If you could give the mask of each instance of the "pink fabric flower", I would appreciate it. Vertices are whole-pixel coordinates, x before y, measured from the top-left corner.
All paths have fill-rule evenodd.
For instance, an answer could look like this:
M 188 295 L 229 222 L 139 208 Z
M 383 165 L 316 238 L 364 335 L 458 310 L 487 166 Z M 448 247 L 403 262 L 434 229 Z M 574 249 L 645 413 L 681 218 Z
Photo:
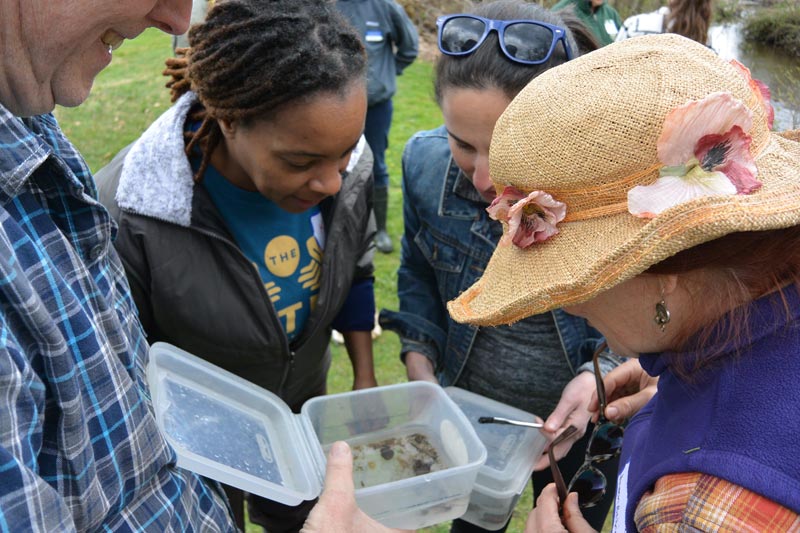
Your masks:
M 750 70 L 737 60 L 733 59 L 729 61 L 743 76 L 747 80 L 750 87 L 753 92 L 759 99 L 767 116 L 768 123 L 768 127 L 771 131 L 774 121 L 774 110 L 771 104 L 771 94 L 770 90 L 766 84 L 759 80 L 752 78 Z
M 486 210 L 491 218 L 503 222 L 508 222 L 508 212 L 513 205 L 520 200 L 525 197 L 524 193 L 518 189 L 512 186 L 506 186 L 501 195 L 495 197 L 491 204 Z
M 556 200 L 550 195 L 541 191 L 533 191 L 527 196 L 515 187 L 507 186 L 501 195 L 495 198 L 487 210 L 491 218 L 508 223 L 508 228 L 499 245 L 507 245 L 511 243 L 521 248 L 526 248 L 536 242 L 541 242 L 558 233 L 556 224 L 563 220 L 566 214 L 566 205 L 562 202 Z
M 721 172 L 736 186 L 737 193 L 749 194 L 761 187 L 761 182 L 755 179 L 758 170 L 750 153 L 752 138 L 737 125 L 732 127 L 730 131 L 722 135 L 714 134 L 705 136 L 698 141 L 696 152 L 696 156 L 703 170 Z
M 661 135 L 657 142 L 658 159 L 665 165 L 660 172 L 660 177 L 651 185 L 634 187 L 628 193 L 628 208 L 631 213 L 641 218 L 652 218 L 669 208 L 699 197 L 720 195 L 749 194 L 759 188 L 762 184 L 756 179 L 757 169 L 750 151 L 751 138 L 747 131 L 752 127 L 752 112 L 729 93 L 712 93 L 701 100 L 693 101 L 675 109 L 667 115 Z

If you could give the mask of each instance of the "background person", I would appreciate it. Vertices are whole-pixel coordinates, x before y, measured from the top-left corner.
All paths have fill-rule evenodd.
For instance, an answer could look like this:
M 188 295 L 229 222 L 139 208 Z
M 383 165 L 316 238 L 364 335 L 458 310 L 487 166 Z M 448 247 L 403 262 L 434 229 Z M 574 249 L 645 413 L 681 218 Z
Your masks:
M 0 1 L 0 32 L 5 60 L 0 68 L 0 336 L 0 465 L 0 523 L 5 531 L 60 532 L 91 531 L 177 531 L 230 532 L 236 529 L 218 484 L 175 467 L 175 454 L 158 430 L 144 374 L 148 344 L 141 329 L 121 263 L 113 247 L 113 221 L 96 199 L 95 183 L 85 161 L 61 131 L 51 112 L 55 105 L 78 106 L 88 97 L 95 75 L 112 61 L 113 50 L 151 26 L 175 35 L 185 31 L 189 22 L 189 1 L 135 0 L 53 2 L 49 0 Z
M 668 6 L 663 6 L 656 11 L 632 16 L 625 20 L 622 27 L 616 37 L 616 42 L 632 37 L 643 35 L 669 32 L 678 34 L 704 44 L 709 44 L 708 32 L 713 14 L 712 0 L 670 0 Z
M 393 244 L 386 230 L 389 184 L 389 175 L 385 157 L 393 112 L 392 98 L 396 91 L 396 77 L 415 60 L 418 54 L 418 33 L 402 6 L 393 0 L 337 0 L 336 7 L 350 22 L 361 36 L 367 51 L 368 59 L 368 107 L 364 134 L 374 156 L 373 170 L 375 183 L 374 194 L 374 207 L 377 225 L 375 243 L 378 250 L 384 253 L 393 252 Z
M 794 389 L 800 374 L 800 244 L 800 144 L 772 131 L 772 111 L 762 87 L 741 64 L 724 62 L 707 47 L 680 36 L 667 34 L 633 38 L 595 52 L 542 76 L 518 95 L 498 122 L 494 132 L 490 165 L 494 183 L 529 193 L 524 203 L 510 207 L 505 235 L 512 242 L 498 247 L 480 281 L 447 306 L 455 320 L 479 324 L 507 323 L 558 306 L 585 318 L 602 332 L 614 353 L 637 358 L 648 374 L 659 377 L 657 395 L 627 424 L 615 507 L 615 528 L 624 530 L 695 529 L 727 531 L 787 531 L 800 525 L 800 465 L 788 460 L 797 448 L 799 398 Z M 562 524 L 555 488 L 549 485 L 532 514 L 526 531 L 589 531 L 573 495 L 567 499 Z M 534 226 L 548 232 L 527 249 L 513 244 L 513 228 Z M 516 213 L 536 220 L 513 220 Z M 614 125 L 597 117 L 617 117 Z M 670 75 L 680 65 L 680 80 Z
M 209 8 L 214 2 L 214 0 L 193 0 L 191 13 L 190 24 L 194 24 L 202 22 L 205 18 Z M 189 47 L 188 31 L 186 33 L 173 37 L 173 53 L 176 53 L 177 48 Z
M 605 0 L 561 0 L 552 7 L 553 11 L 558 11 L 569 9 L 579 18 L 594 35 L 602 47 L 614 42 L 616 36 L 622 26 L 622 22 L 621 18 L 615 9 Z
M 468 14 L 493 20 L 532 20 L 520 39 L 506 27 L 508 42 L 515 38 L 520 57 L 540 62 L 526 65 L 506 56 L 494 31 L 480 44 L 480 27 L 474 39 L 463 34 L 478 19 L 466 18 L 442 18 L 440 33 L 444 51 L 455 51 L 449 46 L 457 34 L 477 47 L 472 53 L 457 56 L 442 54 L 436 64 L 435 93 L 446 125 L 431 131 L 419 132 L 407 143 L 403 156 L 404 232 L 398 276 L 399 312 L 381 311 L 382 327 L 396 331 L 402 340 L 401 353 L 410 379 L 454 385 L 542 416 L 553 413 L 547 422 L 551 432 L 570 423 L 585 429 L 590 416 L 587 406 L 595 389 L 591 357 L 601 337 L 584 322 L 559 310 L 526 319 L 510 327 L 480 328 L 454 323 L 447 315 L 445 303 L 467 288 L 482 274 L 502 232 L 501 224 L 490 219 L 486 209 L 497 194 L 488 174 L 489 145 L 495 122 L 515 95 L 539 74 L 568 60 L 578 49 L 571 29 L 566 29 L 559 15 L 523 0 L 502 0 L 479 5 Z M 560 463 L 571 474 L 582 465 L 586 444 L 584 438 Z M 611 503 L 610 498 L 592 510 L 592 523 L 601 528 Z M 533 475 L 534 497 L 553 479 L 547 469 Z M 485 531 L 460 519 L 453 522 L 453 532 Z M 616 474 L 616 460 L 602 466 L 612 480 Z M 602 360 L 606 371 L 619 362 L 610 356 Z M 588 33 L 578 20 L 573 18 L 573 28 Z M 553 27 L 564 36 L 557 41 Z M 566 443 L 559 452 L 563 456 L 569 448 Z M 546 457 L 537 467 L 547 467 Z
M 120 225 L 115 245 L 122 258 L 149 342 L 166 341 L 276 393 L 296 412 L 307 399 L 324 394 L 331 357 L 329 346 L 332 325 L 342 332 L 354 368 L 354 389 L 375 386 L 370 333 L 374 320 L 371 207 L 371 158 L 362 134 L 366 105 L 366 57 L 359 37 L 330 4 L 311 0 L 223 0 L 213 6 L 205 22 L 191 27 L 189 59 L 171 61 L 173 105 L 138 139 L 98 173 L 101 198 Z M 274 532 L 299 530 L 313 502 L 292 508 L 251 495 L 250 520 Z M 232 504 L 243 526 L 242 491 L 229 488 Z

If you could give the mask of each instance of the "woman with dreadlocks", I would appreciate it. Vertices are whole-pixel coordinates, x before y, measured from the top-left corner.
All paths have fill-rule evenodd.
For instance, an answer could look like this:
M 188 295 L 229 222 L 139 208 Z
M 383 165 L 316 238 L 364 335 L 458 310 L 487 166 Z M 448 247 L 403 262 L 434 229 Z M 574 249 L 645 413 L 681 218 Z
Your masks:
M 330 359 L 328 347 L 332 326 L 344 334 L 354 373 L 354 389 L 375 386 L 370 332 L 374 321 L 371 202 L 371 155 L 362 136 L 366 111 L 365 52 L 358 36 L 329 3 L 312 0 L 226 0 L 215 3 L 204 23 L 191 27 L 189 48 L 182 57 L 167 62 L 174 105 L 97 175 L 101 197 L 120 225 L 116 245 L 124 263 L 148 341 L 167 341 L 276 393 L 296 411 L 308 399 L 325 393 Z M 249 518 L 272 532 L 299 531 L 312 503 L 293 508 L 251 496 Z M 243 527 L 242 492 L 230 488 L 229 497 Z

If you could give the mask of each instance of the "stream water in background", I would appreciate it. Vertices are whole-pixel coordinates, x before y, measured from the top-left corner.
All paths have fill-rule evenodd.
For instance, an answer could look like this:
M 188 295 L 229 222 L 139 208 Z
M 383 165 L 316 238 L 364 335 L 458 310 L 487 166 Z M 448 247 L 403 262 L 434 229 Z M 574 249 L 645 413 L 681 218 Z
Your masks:
M 774 131 L 800 129 L 800 58 L 791 56 L 767 46 L 755 44 L 744 41 L 741 22 L 730 24 L 711 25 L 709 35 L 712 48 L 724 59 L 736 59 L 749 68 L 753 77 L 762 81 L 768 85 L 771 91 L 775 116 Z

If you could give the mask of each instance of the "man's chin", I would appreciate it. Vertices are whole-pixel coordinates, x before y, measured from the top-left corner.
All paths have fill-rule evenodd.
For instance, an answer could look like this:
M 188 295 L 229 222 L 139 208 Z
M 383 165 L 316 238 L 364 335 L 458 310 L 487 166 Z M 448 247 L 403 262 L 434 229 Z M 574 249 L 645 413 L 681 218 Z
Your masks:
M 93 83 L 89 83 L 87 87 L 82 87 L 70 88 L 70 90 L 61 90 L 55 94 L 55 104 L 59 106 L 69 108 L 78 106 L 85 102 L 89 96 L 92 88 Z
M 63 107 L 76 107 L 84 103 L 90 95 L 97 75 L 110 64 L 111 57 L 106 50 L 105 55 L 99 54 L 94 63 L 80 66 L 83 68 L 63 68 L 55 73 L 50 81 L 50 87 L 54 104 Z

